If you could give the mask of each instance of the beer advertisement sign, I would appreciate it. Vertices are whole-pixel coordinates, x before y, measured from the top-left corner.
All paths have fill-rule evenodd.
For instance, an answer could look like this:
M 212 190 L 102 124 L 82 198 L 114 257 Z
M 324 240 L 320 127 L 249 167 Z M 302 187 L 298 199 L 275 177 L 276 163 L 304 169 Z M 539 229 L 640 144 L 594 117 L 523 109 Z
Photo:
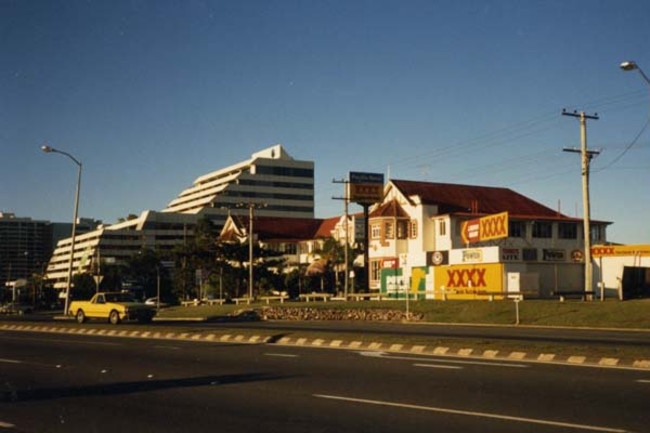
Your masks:
M 508 237 L 509 232 L 509 228 L 508 212 L 502 212 L 502 213 L 490 215 L 483 217 L 462 222 L 461 227 L 461 235 L 463 243 L 467 244 L 504 238 Z
M 444 287 L 444 291 L 448 299 L 480 299 L 491 296 L 498 296 L 503 295 L 504 287 L 504 264 L 481 264 L 479 265 L 463 265 L 441 266 L 433 268 L 436 287 Z
M 349 174 L 348 193 L 348 199 L 352 202 L 363 204 L 373 204 L 382 201 L 383 197 L 384 175 L 380 173 L 350 172 Z

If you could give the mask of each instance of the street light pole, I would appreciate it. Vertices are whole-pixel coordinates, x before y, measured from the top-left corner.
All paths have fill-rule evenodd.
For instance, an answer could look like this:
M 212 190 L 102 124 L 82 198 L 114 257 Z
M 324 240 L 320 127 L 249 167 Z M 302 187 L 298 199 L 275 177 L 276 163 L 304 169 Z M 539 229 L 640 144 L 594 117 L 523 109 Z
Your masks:
M 249 289 L 248 304 L 250 304 L 252 300 L 253 296 L 253 238 L 254 234 L 253 225 L 254 216 L 253 212 L 254 206 L 251 202 L 249 205 L 249 268 Z
M 236 207 L 242 207 L 247 206 L 249 211 L 248 243 L 249 251 L 249 269 L 248 300 L 248 304 L 252 303 L 253 295 L 253 267 L 254 251 L 253 247 L 254 237 L 254 209 L 257 207 L 265 207 L 267 204 L 261 203 L 248 202 L 250 203 L 241 203 Z
M 67 280 L 67 285 L 65 297 L 64 315 L 68 314 L 69 301 L 72 284 L 72 279 L 76 230 L 78 215 L 79 200 L 81 181 L 82 167 L 82 163 L 70 154 L 64 151 L 59 150 L 47 145 L 42 145 L 41 150 L 46 153 L 58 153 L 64 155 L 74 162 L 78 166 L 78 171 L 74 206 L 73 223 L 72 221 L 71 239 L 69 261 Z
M 622 70 L 627 71 L 637 70 L 642 77 L 646 82 L 649 86 L 650 84 L 650 80 L 643 70 L 639 67 L 637 63 L 633 61 L 623 61 L 619 66 Z

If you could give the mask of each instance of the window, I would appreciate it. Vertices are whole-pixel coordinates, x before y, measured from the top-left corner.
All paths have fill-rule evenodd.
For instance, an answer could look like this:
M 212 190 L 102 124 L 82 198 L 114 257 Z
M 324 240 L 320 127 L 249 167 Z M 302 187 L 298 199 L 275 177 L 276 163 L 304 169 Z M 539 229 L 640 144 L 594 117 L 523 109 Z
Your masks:
M 272 175 L 294 177 L 305 177 L 314 178 L 314 170 L 305 168 L 289 167 L 273 166 L 255 165 L 256 174 L 265 175 Z
M 409 224 L 409 234 L 410 238 L 414 239 L 418 237 L 418 227 L 417 220 L 411 220 Z
M 407 234 L 408 226 L 407 221 L 401 220 L 397 222 L 397 238 L 399 239 L 403 239 L 407 238 Z
M 284 254 L 296 254 L 297 252 L 297 248 L 296 244 L 284 244 L 283 247 L 284 247 L 283 250 Z
M 384 232 L 386 240 L 387 239 L 393 239 L 394 237 L 394 227 L 393 222 L 387 222 L 384 224 L 384 228 L 385 232 Z
M 510 221 L 509 224 L 509 237 L 525 237 L 526 232 L 525 227 L 525 223 L 521 221 Z
M 593 225 L 595 226 L 590 226 L 591 236 L 591 240 L 594 241 L 601 241 L 605 240 L 605 226 L 597 225 Z
M 548 222 L 533 221 L 533 227 L 532 234 L 534 238 L 552 238 L 552 223 Z
M 438 225 L 438 231 L 440 236 L 446 236 L 446 231 L 447 233 L 446 226 L 446 221 L 444 220 L 439 220 Z
M 558 228 L 558 237 L 561 239 L 577 239 L 577 223 L 559 223 Z
M 376 260 L 370 262 L 370 267 L 371 281 L 375 281 L 376 282 L 380 280 L 381 262 L 381 261 Z
M 371 239 L 380 239 L 381 235 L 381 228 L 380 224 L 372 224 L 371 227 L 370 235 Z

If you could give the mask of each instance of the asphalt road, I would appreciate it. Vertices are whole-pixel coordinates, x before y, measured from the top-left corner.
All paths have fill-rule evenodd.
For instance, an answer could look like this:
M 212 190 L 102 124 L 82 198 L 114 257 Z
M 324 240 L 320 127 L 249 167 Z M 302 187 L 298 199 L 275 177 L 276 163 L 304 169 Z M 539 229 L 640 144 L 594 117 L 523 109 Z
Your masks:
M 650 374 L 646 371 L 566 366 L 381 353 L 289 347 L 261 344 L 230 344 L 120 338 L 30 332 L 0 331 L 0 432 L 207 432 L 500 432 L 645 432 L 650 424 L 647 402 L 650 398 Z

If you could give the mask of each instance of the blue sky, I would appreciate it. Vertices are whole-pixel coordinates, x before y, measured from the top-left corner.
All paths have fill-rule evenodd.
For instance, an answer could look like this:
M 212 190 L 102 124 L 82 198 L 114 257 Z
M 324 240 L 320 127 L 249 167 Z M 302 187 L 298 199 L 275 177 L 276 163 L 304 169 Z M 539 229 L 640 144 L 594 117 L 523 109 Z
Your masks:
M 614 222 L 608 233 L 610 241 L 650 244 L 650 128 L 642 131 L 650 114 L 650 88 L 638 73 L 619 70 L 620 61 L 633 59 L 650 74 L 650 3 L 645 0 L 570 1 L 264 0 L 201 1 L 133 0 L 0 0 L 0 211 L 52 221 L 71 220 L 77 169 L 66 157 L 40 152 L 43 142 L 70 153 L 84 163 L 80 215 L 114 223 L 118 218 L 148 209 L 159 210 L 200 175 L 246 159 L 254 152 L 279 142 L 296 158 L 316 161 L 316 217 L 328 217 L 342 213 L 342 187 L 331 180 L 345 178 L 350 170 L 380 172 L 392 178 L 508 187 L 571 216 L 583 216 L 579 157 L 562 149 L 581 145 L 578 119 L 561 115 L 562 108 L 597 113 L 601 119 L 588 122 L 588 147 L 602 151 L 592 163 L 591 192 L 592 218 Z

